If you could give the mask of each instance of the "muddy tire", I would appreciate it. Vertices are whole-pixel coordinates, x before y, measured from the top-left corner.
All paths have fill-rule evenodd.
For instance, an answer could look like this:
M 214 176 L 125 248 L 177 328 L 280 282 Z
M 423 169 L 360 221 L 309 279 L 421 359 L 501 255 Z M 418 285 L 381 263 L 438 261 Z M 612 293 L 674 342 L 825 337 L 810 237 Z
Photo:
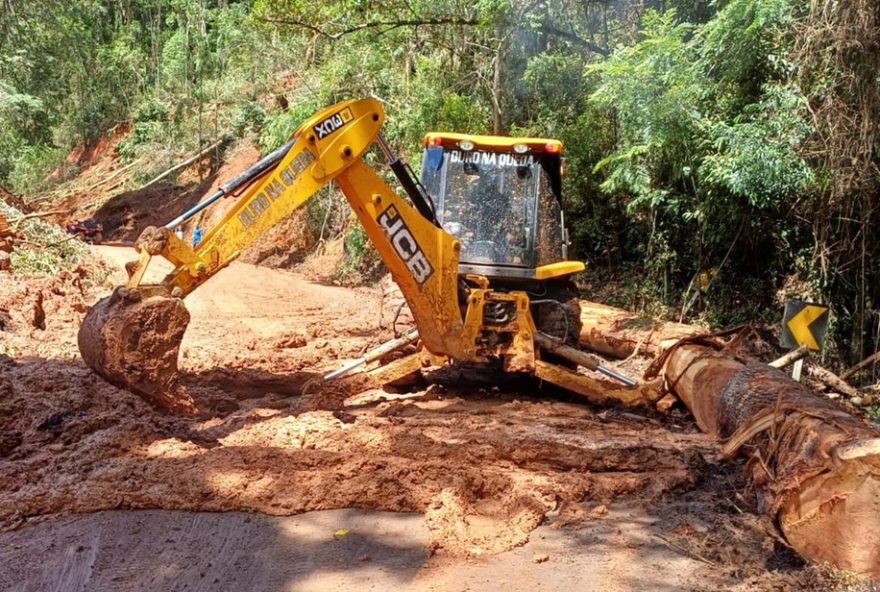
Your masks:
M 580 315 L 580 307 L 579 294 L 576 286 L 571 280 L 554 280 L 546 283 L 547 289 L 546 295 L 533 298 L 533 300 L 555 302 L 540 302 L 533 306 L 533 313 L 538 330 L 557 338 L 563 338 L 566 345 L 577 347 L 582 325 Z

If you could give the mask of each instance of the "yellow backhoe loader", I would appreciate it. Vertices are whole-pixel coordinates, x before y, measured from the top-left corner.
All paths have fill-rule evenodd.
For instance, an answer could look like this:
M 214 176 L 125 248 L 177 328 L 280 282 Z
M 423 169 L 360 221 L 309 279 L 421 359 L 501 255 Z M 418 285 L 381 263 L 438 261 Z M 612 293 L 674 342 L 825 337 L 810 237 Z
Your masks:
M 574 349 L 581 328 L 577 295 L 571 276 L 585 269 L 583 263 L 566 260 L 567 237 L 561 208 L 562 144 L 557 140 L 427 133 L 420 180 L 389 148 L 380 134 L 385 115 L 380 102 L 366 98 L 338 103 L 310 117 L 294 131 L 288 142 L 164 227 L 145 228 L 135 245 L 140 259 L 128 265 L 129 281 L 90 309 L 79 332 L 79 347 L 85 361 L 100 375 L 166 409 L 186 413 L 196 412 L 193 401 L 177 387 L 177 352 L 190 316 L 181 300 L 232 261 L 247 246 L 333 180 L 341 190 L 409 304 L 417 330 L 379 349 L 380 353 L 418 340 L 420 352 L 394 362 L 399 376 L 419 370 L 428 357 L 433 365 L 458 362 L 497 363 L 506 371 L 528 373 L 578 393 L 616 392 L 613 397 L 628 403 L 652 397 L 646 390 Z M 220 198 L 241 192 L 230 212 L 194 248 L 178 238 L 173 229 Z M 402 196 L 361 158 L 374 143 L 382 151 L 402 189 Z M 176 267 L 159 285 L 143 285 L 144 272 L 154 256 L 162 256 Z M 576 362 L 625 382 L 624 388 L 576 371 Z M 324 378 L 331 379 L 352 369 L 351 365 Z

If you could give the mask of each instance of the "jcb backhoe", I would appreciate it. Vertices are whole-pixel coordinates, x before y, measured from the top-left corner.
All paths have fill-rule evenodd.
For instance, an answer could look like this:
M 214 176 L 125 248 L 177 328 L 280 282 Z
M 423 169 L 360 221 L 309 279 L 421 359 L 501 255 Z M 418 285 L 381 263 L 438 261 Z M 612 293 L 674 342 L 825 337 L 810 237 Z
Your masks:
M 177 387 L 177 352 L 190 316 L 181 300 L 237 257 L 242 249 L 312 197 L 320 188 L 334 180 L 347 199 L 409 305 L 418 331 L 391 346 L 420 339 L 422 352 L 396 362 L 400 374 L 416 372 L 429 352 L 432 364 L 463 362 L 498 363 L 507 372 L 525 372 L 583 395 L 609 389 L 609 384 L 575 371 L 571 359 L 597 370 L 592 359 L 573 349 L 581 328 L 576 291 L 570 277 L 584 269 L 584 264 L 566 260 L 567 237 L 561 208 L 562 144 L 556 140 L 427 133 L 420 181 L 416 179 L 407 165 L 394 156 L 380 135 L 385 114 L 378 100 L 368 99 L 342 102 L 317 113 L 300 125 L 286 144 L 222 187 L 219 191 L 163 227 L 145 229 L 135 244 L 140 258 L 128 266 L 129 282 L 90 309 L 79 332 L 79 347 L 85 361 L 105 379 L 140 394 L 154 404 L 173 411 L 195 413 L 193 401 Z M 240 190 L 241 196 L 225 216 L 194 249 L 177 237 L 173 229 L 219 199 Z M 406 197 L 398 194 L 361 158 L 374 142 L 384 154 Z M 141 283 L 150 259 L 160 254 L 176 267 L 158 286 Z M 646 396 L 636 384 L 604 367 L 597 368 L 629 385 L 616 397 L 627 403 Z

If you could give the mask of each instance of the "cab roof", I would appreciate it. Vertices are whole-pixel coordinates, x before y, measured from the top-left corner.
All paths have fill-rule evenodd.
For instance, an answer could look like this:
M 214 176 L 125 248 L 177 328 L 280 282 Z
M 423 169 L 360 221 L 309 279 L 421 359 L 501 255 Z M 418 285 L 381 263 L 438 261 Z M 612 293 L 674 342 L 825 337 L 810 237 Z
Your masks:
M 502 151 L 559 154 L 563 149 L 563 145 L 559 140 L 543 138 L 495 136 L 463 134 L 444 132 L 429 132 L 424 137 L 424 146 L 434 145 L 449 148 L 461 148 L 460 143 L 469 142 L 473 144 L 473 149 L 477 149 L 493 151 Z M 525 146 L 525 149 L 521 148 L 517 151 L 516 146 Z

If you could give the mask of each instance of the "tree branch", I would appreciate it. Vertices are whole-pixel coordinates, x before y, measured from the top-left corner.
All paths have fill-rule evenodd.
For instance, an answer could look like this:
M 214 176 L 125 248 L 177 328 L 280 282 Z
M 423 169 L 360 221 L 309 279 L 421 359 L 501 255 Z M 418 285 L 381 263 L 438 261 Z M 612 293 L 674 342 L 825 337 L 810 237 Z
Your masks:
M 840 380 L 847 380 L 851 376 L 870 364 L 880 362 L 880 351 L 878 351 L 858 363 L 839 375 Z
M 384 27 L 391 29 L 407 27 L 451 25 L 461 25 L 472 26 L 480 23 L 475 19 L 466 19 L 455 17 L 444 17 L 442 18 L 419 18 L 384 21 L 373 21 L 359 24 L 335 33 L 330 33 L 320 26 L 295 19 L 284 19 L 262 18 L 260 20 L 267 23 L 305 28 L 329 39 L 337 40 L 346 35 L 369 29 Z
M 611 53 L 609 50 L 569 32 L 560 29 L 546 21 L 541 24 L 541 31 L 546 34 L 562 38 L 595 53 L 602 55 L 604 57 L 608 57 Z

